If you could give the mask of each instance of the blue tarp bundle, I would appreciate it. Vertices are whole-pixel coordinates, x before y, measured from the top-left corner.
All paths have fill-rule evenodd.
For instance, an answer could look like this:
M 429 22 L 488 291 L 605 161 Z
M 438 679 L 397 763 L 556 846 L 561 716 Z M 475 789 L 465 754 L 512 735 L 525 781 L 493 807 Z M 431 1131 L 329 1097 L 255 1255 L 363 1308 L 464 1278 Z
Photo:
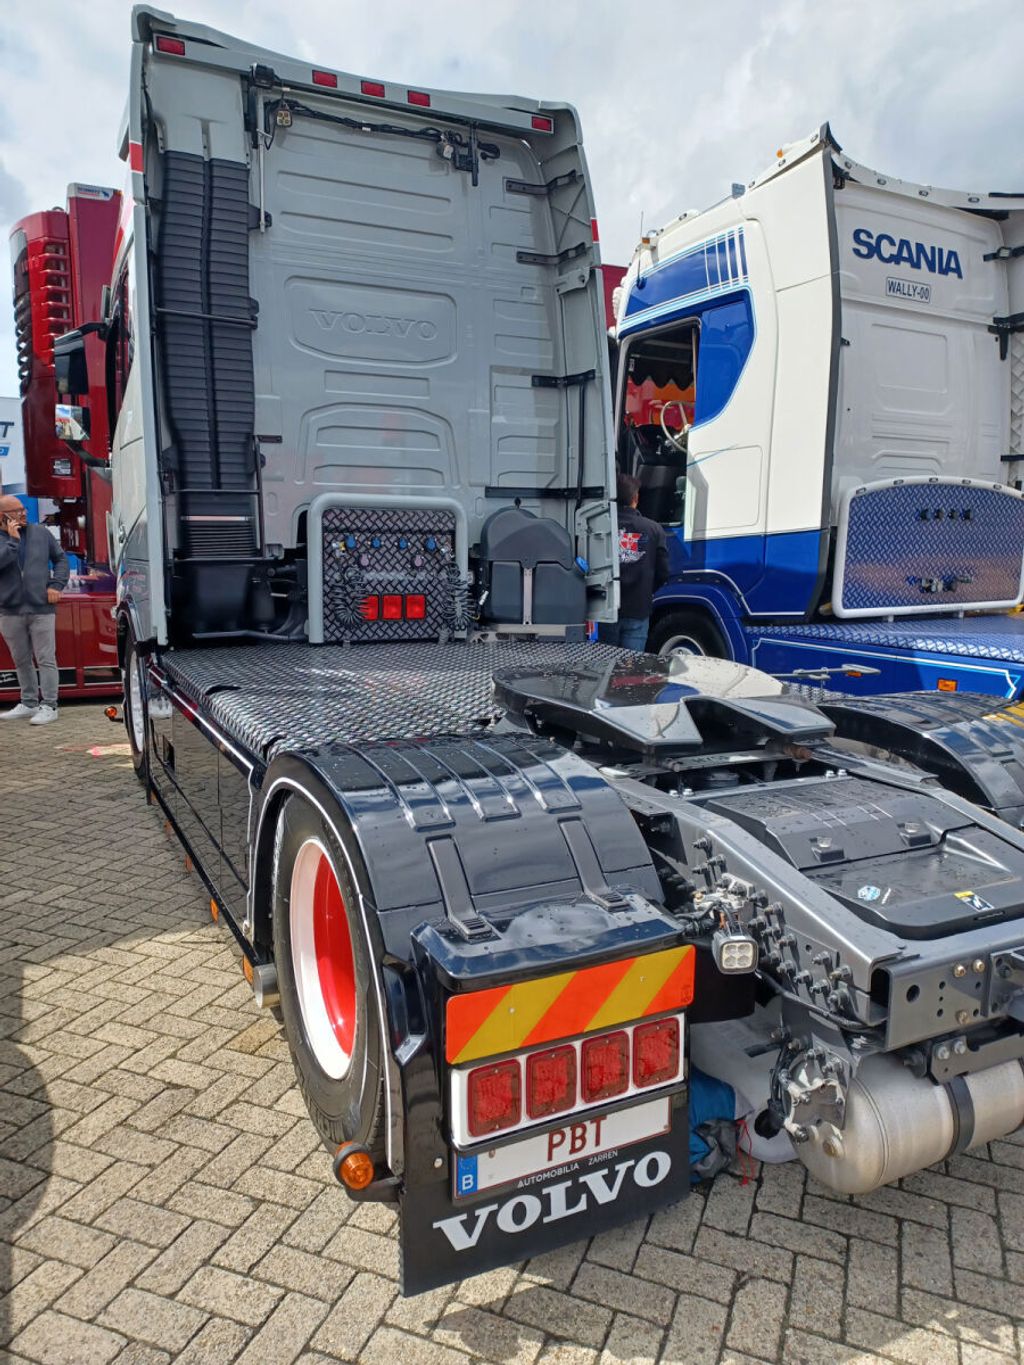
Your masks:
M 695 1067 L 691 1067 L 689 1079 L 689 1152 L 692 1183 L 711 1178 L 731 1163 L 736 1156 L 736 1097 L 732 1086 L 709 1076 Z

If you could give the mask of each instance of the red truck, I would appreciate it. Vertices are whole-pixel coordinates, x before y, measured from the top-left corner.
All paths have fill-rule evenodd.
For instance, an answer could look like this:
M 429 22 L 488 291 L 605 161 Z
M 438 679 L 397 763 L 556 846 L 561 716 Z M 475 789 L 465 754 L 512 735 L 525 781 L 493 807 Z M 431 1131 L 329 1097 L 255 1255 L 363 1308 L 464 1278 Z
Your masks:
M 109 423 L 103 343 L 95 336 L 89 338 L 93 378 L 85 404 L 90 411 L 91 434 L 84 446 L 85 458 L 69 449 L 55 434 L 53 414 L 56 396 L 53 365 L 53 338 L 100 315 L 102 292 L 109 279 L 121 203 L 118 190 L 82 184 L 69 185 L 66 206 L 28 215 L 15 224 L 10 235 L 19 378 L 25 450 L 26 486 L 29 496 L 54 501 L 62 546 L 75 566 L 57 616 L 57 652 L 62 698 L 114 695 L 120 690 L 114 622 L 114 580 L 110 570 L 106 527 L 112 495 L 106 465 L 109 454 Z M 17 699 L 17 682 L 8 650 L 0 641 L 0 701 Z

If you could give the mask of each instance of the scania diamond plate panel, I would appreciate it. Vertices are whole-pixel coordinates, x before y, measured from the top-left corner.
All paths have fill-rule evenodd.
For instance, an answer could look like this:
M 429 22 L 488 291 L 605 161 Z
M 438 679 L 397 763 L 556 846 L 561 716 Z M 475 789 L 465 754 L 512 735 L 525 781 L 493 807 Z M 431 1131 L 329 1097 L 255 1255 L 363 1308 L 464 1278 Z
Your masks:
M 617 648 L 584 642 L 511 641 L 487 644 L 455 642 L 444 645 L 425 643 L 343 647 L 290 644 L 174 651 L 162 660 L 170 679 L 192 700 L 201 704 L 226 734 L 256 754 L 269 758 L 280 746 L 384 738 L 410 738 L 464 732 L 500 713 L 493 700 L 492 675 L 499 669 L 513 667 L 550 668 L 553 673 L 585 662 L 610 662 L 624 655 Z
M 960 607 L 1008 607 L 1019 600 L 1024 549 L 1024 499 L 1011 488 L 969 480 L 909 479 L 894 480 L 852 490 L 844 499 L 839 518 L 833 608 L 840 617 L 917 613 Z M 901 547 L 898 556 L 891 553 L 894 545 Z

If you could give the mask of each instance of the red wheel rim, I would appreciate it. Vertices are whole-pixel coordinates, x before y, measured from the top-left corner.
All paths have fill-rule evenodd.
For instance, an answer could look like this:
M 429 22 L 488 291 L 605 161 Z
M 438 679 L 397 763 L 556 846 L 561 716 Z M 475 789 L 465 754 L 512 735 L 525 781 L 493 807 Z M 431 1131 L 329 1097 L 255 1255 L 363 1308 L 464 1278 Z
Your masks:
M 344 901 L 333 869 L 327 857 L 321 853 L 315 875 L 313 912 L 315 952 L 322 996 L 331 1028 L 345 1054 L 351 1056 L 355 1030 L 355 975 L 350 931 Z
M 341 1079 L 348 1071 L 353 1054 L 357 1025 L 356 977 L 350 929 L 346 908 L 331 858 L 323 844 L 316 838 L 307 840 L 298 850 L 292 870 L 290 904 L 291 953 L 296 989 L 308 1044 L 320 1068 L 332 1079 Z

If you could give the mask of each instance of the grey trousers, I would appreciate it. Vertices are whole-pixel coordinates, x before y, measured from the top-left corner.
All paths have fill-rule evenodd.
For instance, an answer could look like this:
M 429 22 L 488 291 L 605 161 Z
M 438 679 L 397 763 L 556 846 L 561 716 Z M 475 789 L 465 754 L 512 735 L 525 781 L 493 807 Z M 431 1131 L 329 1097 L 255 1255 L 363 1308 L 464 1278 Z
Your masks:
M 58 699 L 59 676 L 56 660 L 56 614 L 41 613 L 32 615 L 0 614 L 0 632 L 11 653 L 21 690 L 21 700 L 25 706 L 35 708 L 41 699 L 44 704 L 56 708 Z

